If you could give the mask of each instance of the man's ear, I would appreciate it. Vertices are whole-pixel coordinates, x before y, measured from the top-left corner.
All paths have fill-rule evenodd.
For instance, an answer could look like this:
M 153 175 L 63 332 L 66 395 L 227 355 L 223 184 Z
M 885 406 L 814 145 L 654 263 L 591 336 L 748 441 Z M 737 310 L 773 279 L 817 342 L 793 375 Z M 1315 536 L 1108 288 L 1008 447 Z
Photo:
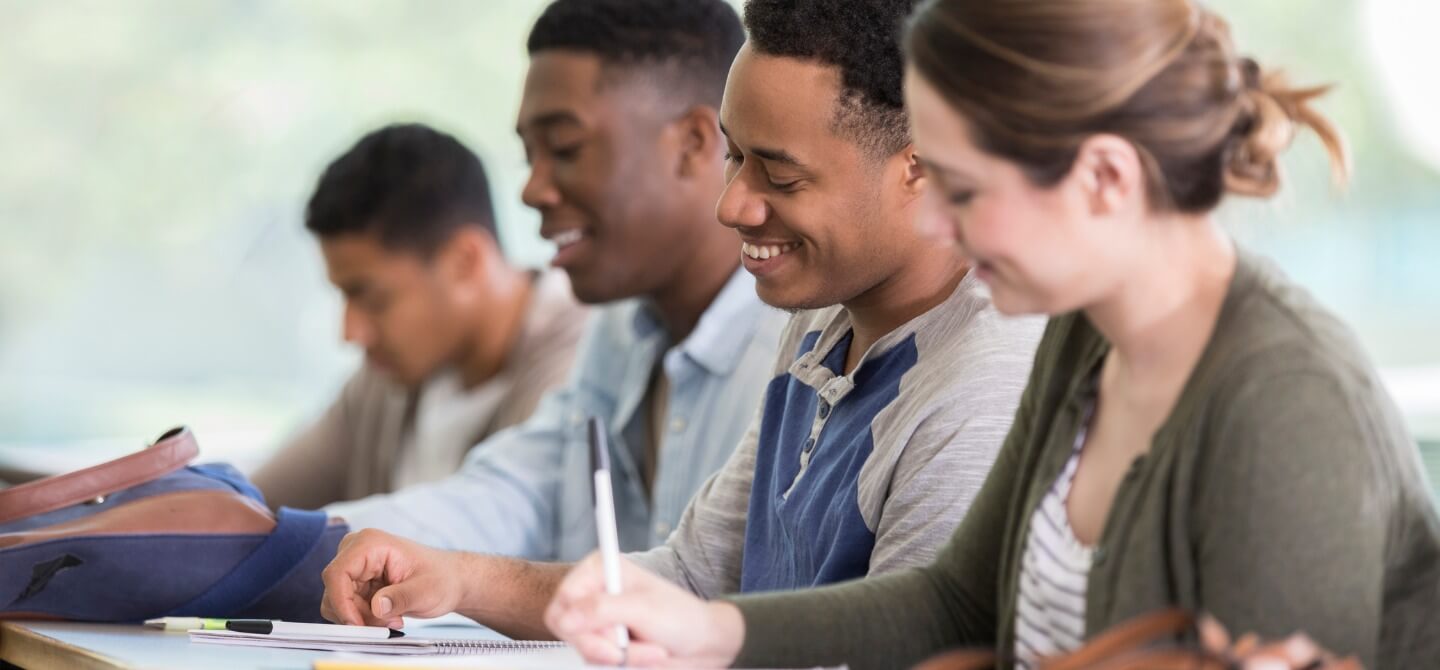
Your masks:
M 924 170 L 913 143 L 908 145 L 897 155 L 902 165 L 902 182 L 906 193 L 918 198 L 924 191 L 927 182 Z
M 1074 180 L 1083 193 L 1093 216 L 1109 216 L 1125 211 L 1144 207 L 1146 195 L 1146 173 L 1140 153 L 1130 141 L 1115 135 L 1102 134 L 1088 138 L 1079 148 L 1068 179 Z
M 724 143 L 719 130 L 718 113 L 715 108 L 703 105 L 694 105 L 687 110 L 673 122 L 671 127 L 679 150 L 678 154 L 677 173 L 682 177 L 687 178 L 715 169 L 718 164 L 717 159 L 723 149 Z
M 446 280 L 463 284 L 469 284 L 484 278 L 490 269 L 490 265 L 499 254 L 498 244 L 493 236 L 481 227 L 474 225 L 465 225 L 458 228 L 448 241 L 442 245 L 434 259 L 438 269 Z

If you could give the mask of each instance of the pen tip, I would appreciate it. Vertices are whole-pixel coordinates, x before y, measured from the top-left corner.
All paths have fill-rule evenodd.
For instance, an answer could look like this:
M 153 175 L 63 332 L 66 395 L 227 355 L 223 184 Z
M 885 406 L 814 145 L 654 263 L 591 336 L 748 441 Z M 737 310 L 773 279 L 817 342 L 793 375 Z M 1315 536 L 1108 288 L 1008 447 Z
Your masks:
M 404 637 L 404 632 L 399 630 L 394 629 L 390 629 L 389 637 L 392 639 L 395 638 Z

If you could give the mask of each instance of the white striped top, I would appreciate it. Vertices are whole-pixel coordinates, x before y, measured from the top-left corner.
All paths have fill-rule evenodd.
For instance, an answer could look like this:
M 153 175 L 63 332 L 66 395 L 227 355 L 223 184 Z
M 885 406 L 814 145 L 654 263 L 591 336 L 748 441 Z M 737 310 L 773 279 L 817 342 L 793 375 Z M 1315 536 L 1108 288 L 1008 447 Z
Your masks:
M 1092 563 L 1093 547 L 1084 545 L 1073 535 L 1065 505 L 1078 465 L 1090 418 L 1089 411 L 1076 438 L 1074 450 L 1062 473 L 1050 487 L 1032 517 L 1022 561 L 1015 627 L 1016 635 L 1015 653 L 1018 667 L 1027 670 L 1036 666 L 1040 659 L 1067 653 L 1079 648 L 1083 642 L 1085 630 L 1085 602 L 1088 577 Z

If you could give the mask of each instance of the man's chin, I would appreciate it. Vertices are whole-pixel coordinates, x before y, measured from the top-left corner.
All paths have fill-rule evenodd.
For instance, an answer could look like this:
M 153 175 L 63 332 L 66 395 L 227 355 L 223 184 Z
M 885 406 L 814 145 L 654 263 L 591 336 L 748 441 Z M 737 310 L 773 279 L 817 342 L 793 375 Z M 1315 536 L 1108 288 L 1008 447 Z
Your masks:
M 641 296 L 642 292 L 603 281 L 596 281 L 593 273 L 572 272 L 567 270 L 570 281 L 571 291 L 577 301 L 589 305 L 597 305 Z
M 420 385 L 420 381 L 411 379 L 410 376 L 401 372 L 394 366 L 386 362 L 376 360 L 372 358 L 366 358 L 366 365 L 387 382 L 410 389 L 416 388 Z
M 761 301 L 774 308 L 791 313 L 825 308 L 838 303 L 827 296 L 795 290 L 794 286 L 779 287 L 767 286 L 768 282 L 761 280 L 756 283 L 757 294 Z

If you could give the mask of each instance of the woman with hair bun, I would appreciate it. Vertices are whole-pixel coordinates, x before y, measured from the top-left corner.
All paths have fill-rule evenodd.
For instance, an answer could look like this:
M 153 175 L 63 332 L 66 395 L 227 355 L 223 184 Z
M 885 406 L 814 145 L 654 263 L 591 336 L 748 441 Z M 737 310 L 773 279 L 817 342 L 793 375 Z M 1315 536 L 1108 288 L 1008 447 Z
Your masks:
M 709 604 L 684 599 L 635 569 L 626 575 L 626 595 L 577 599 L 593 576 L 578 569 L 552 606 L 561 637 L 574 640 L 619 622 L 637 634 L 631 657 L 785 667 L 847 663 L 853 668 L 904 667 L 952 646 L 993 647 L 1007 666 L 1033 667 L 1130 618 L 1172 606 L 1211 614 L 1226 627 L 1277 640 L 1301 630 L 1320 646 L 1378 669 L 1434 667 L 1440 662 L 1440 526 L 1415 446 L 1372 366 L 1348 329 L 1265 260 L 1236 246 L 1210 215 L 1227 194 L 1269 197 L 1282 183 L 1278 158 L 1299 130 L 1313 131 L 1327 148 L 1337 183 L 1349 175 L 1342 135 L 1310 105 L 1325 89 L 1297 87 L 1235 51 L 1225 21 L 1191 0 L 929 0 L 907 25 L 906 100 L 918 153 L 929 181 L 922 225 L 963 252 L 1005 314 L 1051 314 L 1020 409 L 994 469 L 953 539 L 929 567 L 820 589 L 739 597 Z M 1269 660 L 1305 666 L 1311 653 L 1277 653 Z

